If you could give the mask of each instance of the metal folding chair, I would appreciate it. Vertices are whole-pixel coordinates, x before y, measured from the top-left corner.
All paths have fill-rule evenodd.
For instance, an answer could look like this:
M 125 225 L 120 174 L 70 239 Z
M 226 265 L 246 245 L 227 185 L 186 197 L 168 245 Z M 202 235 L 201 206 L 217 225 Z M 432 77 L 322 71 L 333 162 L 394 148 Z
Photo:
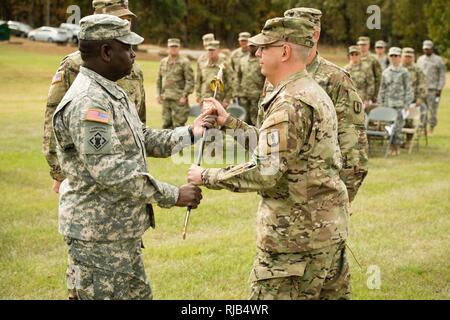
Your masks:
M 377 107 L 371 110 L 366 120 L 366 128 L 369 145 L 369 154 L 372 153 L 374 148 L 377 143 L 381 143 L 381 146 L 386 145 L 384 153 L 385 158 L 388 156 L 390 147 L 392 143 L 394 130 L 397 120 L 397 112 L 394 108 L 381 107 Z

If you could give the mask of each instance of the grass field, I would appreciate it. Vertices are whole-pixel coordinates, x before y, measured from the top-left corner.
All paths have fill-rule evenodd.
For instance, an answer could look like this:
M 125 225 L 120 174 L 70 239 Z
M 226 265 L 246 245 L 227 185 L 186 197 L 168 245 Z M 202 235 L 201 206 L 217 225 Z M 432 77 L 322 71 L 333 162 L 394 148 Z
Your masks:
M 354 299 L 450 299 L 450 88 L 443 93 L 439 117 L 440 123 L 428 146 L 410 155 L 404 154 L 394 159 L 375 158 L 370 160 L 370 172 L 352 207 L 350 246 L 362 265 L 360 269 L 351 256 Z M 50 49 L 34 52 L 17 45 L 0 44 L 0 295 L 0 299 L 66 299 L 64 275 L 66 264 L 66 247 L 57 230 L 57 197 L 51 190 L 51 181 L 46 163 L 41 151 L 44 107 L 49 84 L 62 55 Z M 205 190 L 202 206 L 193 212 L 187 240 L 181 240 L 184 212 L 181 208 L 166 210 L 156 208 L 157 228 L 146 232 L 144 256 L 147 273 L 151 281 L 155 299 L 246 299 L 249 294 L 248 278 L 255 250 L 255 216 L 258 200 L 256 194 L 237 194 Z M 160 128 L 161 108 L 154 103 L 155 91 L 154 84 L 158 63 L 146 60 L 139 62 L 144 71 L 148 110 L 148 126 Z M 173 165 L 170 161 L 149 159 L 149 170 L 158 179 L 178 185 L 184 183 L 188 165 Z M 377 266 L 381 273 L 381 289 L 369 289 L 366 283 L 370 276 L 369 266 Z

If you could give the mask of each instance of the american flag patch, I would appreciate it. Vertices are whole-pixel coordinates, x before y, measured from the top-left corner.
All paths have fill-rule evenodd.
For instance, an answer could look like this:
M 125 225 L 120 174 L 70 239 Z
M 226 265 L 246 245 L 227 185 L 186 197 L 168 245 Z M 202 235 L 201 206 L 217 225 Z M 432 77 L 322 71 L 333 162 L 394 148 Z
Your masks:
M 88 109 L 85 116 L 85 120 L 90 121 L 98 122 L 103 123 L 109 123 L 109 114 L 106 112 L 102 110 L 96 109 Z
M 57 72 L 53 78 L 52 82 L 52 86 L 54 84 L 62 81 L 63 72 L 61 71 L 59 72 Z

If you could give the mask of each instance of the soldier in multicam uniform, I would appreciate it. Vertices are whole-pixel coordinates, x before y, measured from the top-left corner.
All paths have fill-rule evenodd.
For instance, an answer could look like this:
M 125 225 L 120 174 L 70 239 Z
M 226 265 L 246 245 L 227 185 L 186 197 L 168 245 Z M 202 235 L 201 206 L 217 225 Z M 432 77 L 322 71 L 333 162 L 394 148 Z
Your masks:
M 393 108 L 397 111 L 398 115 L 396 125 L 394 129 L 391 150 L 391 155 L 400 155 L 400 147 L 402 144 L 402 129 L 404 125 L 403 109 L 409 107 L 409 105 L 413 100 L 413 92 L 409 75 L 407 70 L 401 66 L 401 49 L 397 47 L 391 47 L 389 51 L 390 65 L 385 71 L 383 71 L 378 100 L 381 106 Z
M 376 56 L 381 67 L 383 72 L 389 65 L 389 59 L 387 55 L 386 54 L 386 49 L 387 43 L 382 40 L 378 40 L 380 41 L 376 41 L 375 46 L 375 50 Z
M 414 96 L 412 102 L 417 106 L 415 107 L 420 107 L 422 117 L 421 118 L 422 125 L 426 123 L 426 117 L 427 109 L 425 103 L 427 96 L 427 87 L 426 76 L 418 66 L 414 63 L 415 57 L 415 52 L 413 48 L 406 47 L 402 49 L 402 66 L 408 70 L 410 78 Z M 405 148 L 408 149 L 413 135 L 407 134 L 407 140 L 405 144 Z M 405 125 L 406 128 L 411 128 L 413 125 L 412 121 L 406 118 Z
M 341 161 L 337 132 L 337 119 L 332 102 L 325 92 L 308 74 L 305 67 L 309 51 L 313 44 L 314 24 L 305 19 L 284 17 L 267 20 L 262 33 L 248 40 L 259 47 L 257 54 L 261 59 L 262 72 L 276 88 L 263 101 L 261 107 L 263 111 L 259 130 L 229 115 L 217 100 L 207 99 L 205 103 L 213 104 L 218 114 L 218 124 L 231 129 L 242 129 L 257 134 L 259 142 L 253 153 L 253 159 L 247 163 L 222 169 L 205 169 L 195 166 L 190 167 L 187 181 L 213 189 L 225 189 L 236 192 L 259 192 L 261 200 L 257 214 L 257 254 L 251 275 L 252 287 L 252 299 L 350 299 L 351 291 L 345 245 L 347 236 L 348 198 L 345 186 L 339 176 Z
M 131 72 L 135 56 L 132 46 L 142 42 L 143 38 L 130 31 L 128 22 L 112 15 L 97 14 L 83 18 L 80 22 L 79 46 L 83 63 L 76 79 L 56 109 L 52 122 L 56 139 L 58 158 L 66 178 L 61 186 L 59 210 L 59 230 L 67 242 L 70 264 L 67 271 L 67 282 L 69 289 L 75 291 L 77 299 L 152 299 L 152 294 L 141 257 L 142 235 L 150 226 L 154 227 L 154 218 L 151 202 L 168 209 L 173 206 L 197 206 L 201 199 L 201 190 L 193 185 L 184 185 L 179 188 L 157 180 L 148 173 L 146 156 L 168 157 L 179 147 L 191 145 L 195 137 L 203 133 L 202 125 L 210 128 L 216 119 L 197 118 L 193 127 L 181 127 L 174 130 L 154 130 L 144 127 L 133 104 L 123 89 L 115 82 Z
M 426 74 L 428 90 L 427 97 L 427 104 L 430 115 L 428 116 L 429 126 L 429 135 L 432 135 L 438 121 L 437 116 L 437 110 L 438 110 L 441 93 L 445 85 L 446 77 L 446 67 L 441 57 L 433 53 L 433 43 L 430 39 L 423 42 L 423 50 L 425 54 L 420 57 L 417 61 L 418 66 Z
M 249 55 L 243 57 L 237 67 L 236 73 L 234 77 L 235 85 L 234 83 L 235 96 L 239 98 L 239 104 L 247 110 L 247 117 L 246 122 L 251 125 L 256 125 L 258 112 L 258 105 L 265 80 L 264 74 L 262 76 L 259 58 L 255 55 L 257 47 L 250 43 L 249 48 Z
M 251 34 L 247 32 L 241 32 L 238 39 L 240 47 L 231 52 L 230 59 L 230 66 L 233 72 L 236 72 L 239 65 L 241 59 L 244 57 L 249 55 L 248 40 L 251 36 Z
M 215 41 L 215 37 L 213 33 L 207 33 L 202 36 L 203 45 L 206 52 L 202 53 L 197 60 L 197 65 L 201 64 L 203 62 L 208 60 L 209 59 L 207 46 L 208 46 L 210 42 Z M 226 61 L 227 58 L 226 55 L 221 52 L 219 54 L 220 61 Z
M 51 124 L 51 121 L 54 111 L 64 95 L 66 93 L 78 74 L 82 61 L 80 52 L 76 51 L 63 59 L 52 81 L 48 94 L 44 123 L 43 152 L 50 167 L 50 174 L 54 181 L 53 186 L 53 191 L 58 192 L 60 184 L 65 179 L 60 166 L 57 160 L 55 141 Z M 146 111 L 145 94 L 143 82 L 143 73 L 137 64 L 134 64 L 131 73 L 118 81 L 119 86 L 124 89 L 136 107 L 140 118 L 144 124 L 146 121 Z M 121 0 L 93 0 L 94 14 L 105 13 L 117 16 L 123 19 L 130 21 L 135 15 L 128 8 L 127 1 Z
M 168 39 L 168 46 L 169 56 L 162 59 L 159 67 L 156 84 L 157 88 L 157 101 L 162 104 L 163 129 L 169 129 L 184 126 L 188 118 L 190 110 L 188 99 L 189 94 L 193 93 L 194 85 L 194 74 L 189 60 L 179 55 L 180 43 L 180 39 Z
M 211 81 L 217 76 L 220 65 L 224 66 L 223 71 L 223 78 L 224 92 L 218 91 L 216 98 L 227 106 L 231 100 L 232 96 L 232 76 L 230 68 L 227 65 L 225 59 L 220 56 L 220 41 L 214 40 L 210 41 L 206 47 L 208 51 L 208 59 L 200 61 L 197 66 L 197 69 L 195 83 L 195 90 L 197 97 L 197 102 L 200 103 L 206 98 L 214 96 L 210 86 Z
M 373 75 L 370 70 L 366 70 L 367 66 L 362 64 L 361 59 L 360 50 L 358 46 L 353 45 L 349 47 L 348 52 L 350 63 L 343 68 L 350 74 L 351 78 L 355 84 L 358 94 L 362 100 L 364 107 L 364 111 L 369 105 L 369 99 L 373 96 L 375 88 L 375 81 Z
M 381 66 L 376 57 L 370 53 L 370 38 L 363 36 L 359 38 L 357 44 L 360 48 L 361 53 L 361 57 L 363 64 L 367 64 L 373 75 L 375 80 L 375 90 L 374 94 L 371 98 L 372 102 L 376 102 L 377 100 L 381 80 L 382 70 Z

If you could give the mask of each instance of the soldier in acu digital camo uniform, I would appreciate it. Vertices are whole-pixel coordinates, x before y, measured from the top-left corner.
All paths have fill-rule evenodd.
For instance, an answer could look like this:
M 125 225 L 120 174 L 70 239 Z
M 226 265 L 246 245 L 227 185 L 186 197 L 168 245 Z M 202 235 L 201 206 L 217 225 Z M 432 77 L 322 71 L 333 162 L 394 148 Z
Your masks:
M 163 129 L 169 129 L 184 126 L 188 118 L 190 110 L 188 99 L 189 94 L 193 93 L 194 85 L 194 74 L 189 60 L 179 55 L 180 39 L 168 39 L 168 46 L 169 56 L 162 59 L 159 68 L 157 78 L 157 95 L 158 102 L 162 104 Z
M 60 183 L 65 179 L 60 166 L 57 160 L 55 141 L 51 124 L 51 120 L 57 106 L 66 92 L 74 81 L 79 72 L 80 67 L 82 63 L 80 52 L 76 51 L 63 59 L 52 81 L 48 94 L 45 116 L 44 127 L 43 148 L 43 152 L 50 167 L 50 174 L 54 181 L 53 191 L 58 192 Z M 137 64 L 134 64 L 131 73 L 118 81 L 119 86 L 123 88 L 135 106 L 138 112 L 140 120 L 144 123 L 146 122 L 146 111 L 145 94 L 143 82 L 143 73 Z M 129 21 L 135 16 L 128 8 L 128 2 L 123 0 L 93 0 L 94 14 L 104 13 L 114 15 Z
M 370 70 L 366 70 L 367 66 L 362 64 L 361 59 L 360 50 L 358 46 L 349 46 L 348 52 L 350 63 L 346 66 L 344 68 L 350 75 L 352 79 L 356 86 L 357 91 L 364 104 L 364 110 L 369 106 L 369 99 L 373 96 L 375 88 L 375 81 L 373 75 Z
M 57 107 L 52 122 L 56 140 L 58 159 L 66 178 L 61 186 L 59 209 L 59 230 L 67 242 L 70 263 L 67 272 L 67 284 L 76 299 L 152 299 L 152 291 L 145 272 L 141 255 L 142 235 L 150 226 L 154 227 L 153 202 L 164 208 L 175 206 L 197 206 L 201 198 L 201 190 L 192 184 L 178 187 L 157 180 L 148 173 L 146 156 L 168 157 L 180 148 L 191 145 L 195 136 L 201 136 L 204 126 L 211 128 L 215 120 L 213 116 L 196 118 L 193 127 L 181 127 L 174 130 L 154 130 L 144 127 L 133 104 L 123 89 L 115 82 L 131 72 L 135 56 L 132 46 L 140 44 L 144 39 L 130 31 L 128 22 L 112 15 L 97 14 L 83 18 L 80 22 L 79 47 L 83 63 L 76 79 Z
M 427 86 L 426 77 L 422 70 L 414 63 L 415 57 L 415 52 L 413 48 L 406 47 L 402 49 L 402 66 L 408 70 L 414 96 L 411 103 L 415 103 L 416 107 L 420 107 L 421 115 L 421 120 L 422 124 L 426 124 L 426 119 L 427 109 L 425 104 L 427 96 Z M 412 137 L 411 133 L 407 135 L 407 140 L 405 144 L 405 148 L 408 149 L 411 142 Z M 405 128 L 412 128 L 414 124 L 413 125 L 412 119 L 406 119 L 405 124 Z
M 342 164 L 337 135 L 338 123 L 332 102 L 326 93 L 309 75 L 305 68 L 310 49 L 314 46 L 314 24 L 303 18 L 282 17 L 268 20 L 261 33 L 248 40 L 259 47 L 257 54 L 261 59 L 263 73 L 274 86 L 274 90 L 262 102 L 258 129 L 232 117 L 216 100 L 207 99 L 205 103 L 213 105 L 218 114 L 218 124 L 231 129 L 240 129 L 257 134 L 258 144 L 254 150 L 252 160 L 247 163 L 222 169 L 206 169 L 196 166 L 190 167 L 187 181 L 213 189 L 225 189 L 235 192 L 258 192 L 261 200 L 257 214 L 257 254 L 251 275 L 252 289 L 251 299 L 349 299 L 351 295 L 350 278 L 345 246 L 349 206 L 346 188 L 338 173 Z
M 401 59 L 401 49 L 397 47 L 391 47 L 389 51 L 390 65 L 387 69 L 383 71 L 379 94 L 378 100 L 381 106 L 395 109 L 398 113 L 395 129 L 394 127 L 393 138 L 391 148 L 391 154 L 396 156 L 400 154 L 400 147 L 403 141 L 402 135 L 402 131 L 405 121 L 403 114 L 403 110 L 409 106 L 413 99 L 413 92 L 408 71 L 400 65 Z
M 382 72 L 382 68 L 376 56 L 372 55 L 370 52 L 370 38 L 363 36 L 359 38 L 357 44 L 360 48 L 362 57 L 362 63 L 366 65 L 368 70 L 371 70 L 375 80 L 375 90 L 374 95 L 375 96 L 371 97 L 372 102 L 377 102 L 378 95 L 381 79 Z
M 234 96 L 238 98 L 240 105 L 246 109 L 247 115 L 246 122 L 251 125 L 256 125 L 258 112 L 258 105 L 265 80 L 264 74 L 262 76 L 259 58 L 255 55 L 257 47 L 251 44 L 249 46 L 249 55 L 243 57 L 238 65 L 234 78 L 235 83 L 233 87 L 234 91 Z
M 425 40 L 423 43 L 423 48 L 424 54 L 417 61 L 417 65 L 425 73 L 427 80 L 427 103 L 429 115 L 428 117 L 429 127 L 429 135 L 433 134 L 434 127 L 436 126 L 438 121 L 437 116 L 437 112 L 439 105 L 441 94 L 446 82 L 446 67 L 441 57 L 435 54 L 433 48 L 434 46 L 432 40 Z

